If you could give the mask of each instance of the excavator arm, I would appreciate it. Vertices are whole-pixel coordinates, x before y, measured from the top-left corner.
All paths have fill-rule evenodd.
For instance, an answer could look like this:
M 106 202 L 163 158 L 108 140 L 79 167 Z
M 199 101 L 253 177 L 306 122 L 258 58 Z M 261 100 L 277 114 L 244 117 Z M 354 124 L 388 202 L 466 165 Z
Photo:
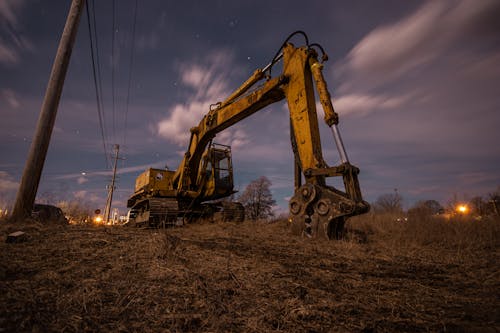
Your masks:
M 291 221 L 295 231 L 311 237 L 324 236 L 331 238 L 339 237 L 347 217 L 365 213 L 370 209 L 368 203 L 363 201 L 357 176 L 359 169 L 349 163 L 337 126 L 338 116 L 331 103 L 331 99 L 322 72 L 323 65 L 318 60 L 318 55 L 315 49 L 308 45 L 298 48 L 287 42 L 282 46 L 282 55 L 274 58 L 272 63 L 262 70 L 258 69 L 250 78 L 223 102 L 217 104 L 208 112 L 197 126 L 192 128 L 188 149 L 178 169 L 173 177 L 173 183 L 180 196 L 196 198 L 202 194 L 208 147 L 217 134 L 265 107 L 286 98 L 290 114 L 291 138 L 296 167 L 295 178 L 295 193 L 290 202 Z M 315 88 L 319 94 L 319 98 L 325 114 L 325 122 L 332 130 L 342 164 L 334 167 L 329 167 L 323 159 L 316 107 Z M 343 177 L 345 192 L 326 184 L 326 177 Z M 283 73 L 275 78 L 269 75 L 272 64 L 283 57 Z M 255 89 L 259 81 L 265 82 Z
M 292 146 L 295 158 L 295 192 L 289 203 L 291 219 L 295 231 L 310 237 L 325 236 L 329 238 L 341 238 L 346 218 L 368 212 L 369 204 L 363 200 L 357 176 L 359 172 L 358 168 L 350 164 L 338 128 L 338 116 L 333 108 L 330 95 L 322 73 L 323 66 L 318 60 L 316 51 L 309 47 L 294 48 L 292 44 L 286 44 L 283 51 L 284 63 L 284 75 L 289 78 L 288 83 L 283 87 L 287 100 L 290 113 L 291 135 Z M 331 128 L 342 164 L 334 167 L 329 167 L 323 159 L 317 118 L 316 101 L 314 94 L 314 84 L 319 94 L 319 98 L 325 114 L 325 123 Z M 326 184 L 326 177 L 342 177 L 345 188 L 345 192 Z M 301 185 L 302 175 L 305 179 L 305 184 Z
M 203 164 L 202 158 L 208 145 L 216 135 L 216 134 L 233 125 L 270 104 L 278 101 L 284 99 L 284 93 L 279 87 L 283 78 L 279 77 L 266 81 L 264 86 L 243 98 L 225 102 L 223 107 L 221 103 L 218 107 L 211 110 L 203 118 L 198 126 L 191 128 L 191 134 L 188 149 L 178 169 L 173 178 L 174 185 L 181 194 L 192 195 L 198 191 L 200 185 L 196 181 L 201 170 L 200 164 Z

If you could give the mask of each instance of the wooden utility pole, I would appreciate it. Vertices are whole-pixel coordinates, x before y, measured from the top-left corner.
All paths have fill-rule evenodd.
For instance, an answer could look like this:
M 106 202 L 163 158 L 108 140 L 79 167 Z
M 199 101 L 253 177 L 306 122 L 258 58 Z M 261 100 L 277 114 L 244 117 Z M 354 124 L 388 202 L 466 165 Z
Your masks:
M 86 0 L 73 0 L 68 15 L 53 65 L 38 121 L 37 126 L 26 162 L 11 219 L 18 220 L 30 216 L 38 188 L 42 171 L 46 156 L 56 116 L 64 82 L 72 51 L 82 10 Z
M 103 223 L 109 224 L 109 219 L 111 208 L 113 197 L 113 193 L 115 188 L 115 184 L 117 167 L 117 160 L 120 158 L 118 157 L 119 151 L 119 145 L 115 143 L 115 156 L 114 163 L 112 180 L 109 189 L 105 210 Z

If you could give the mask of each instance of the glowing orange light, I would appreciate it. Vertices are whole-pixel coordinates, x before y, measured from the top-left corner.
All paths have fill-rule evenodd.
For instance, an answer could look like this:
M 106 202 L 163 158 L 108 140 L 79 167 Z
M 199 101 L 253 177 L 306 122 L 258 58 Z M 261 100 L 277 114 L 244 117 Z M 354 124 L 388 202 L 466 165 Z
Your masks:
M 101 216 L 97 216 L 94 218 L 94 222 L 98 224 L 101 223 L 102 223 L 103 219 Z
M 464 214 L 466 214 L 468 211 L 468 207 L 466 205 L 460 204 L 462 205 L 458 205 L 456 209 L 459 213 Z

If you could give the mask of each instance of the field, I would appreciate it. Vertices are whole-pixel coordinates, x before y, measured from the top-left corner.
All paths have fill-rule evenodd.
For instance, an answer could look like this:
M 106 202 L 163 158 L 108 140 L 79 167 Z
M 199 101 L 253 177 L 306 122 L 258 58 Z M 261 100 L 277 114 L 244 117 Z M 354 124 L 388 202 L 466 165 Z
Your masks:
M 202 224 L 164 230 L 143 230 L 119 227 L 66 226 L 28 221 L 18 224 L 0 223 L 0 332 L 97 331 L 136 332 L 264 332 L 268 331 L 305 332 L 500 332 L 500 281 L 499 270 L 500 221 L 488 219 L 480 221 L 419 219 L 402 223 L 389 216 L 366 215 L 350 222 L 346 239 L 341 241 L 313 241 L 290 235 L 288 221 Z M 6 243 L 7 234 L 19 229 L 30 235 L 26 242 Z

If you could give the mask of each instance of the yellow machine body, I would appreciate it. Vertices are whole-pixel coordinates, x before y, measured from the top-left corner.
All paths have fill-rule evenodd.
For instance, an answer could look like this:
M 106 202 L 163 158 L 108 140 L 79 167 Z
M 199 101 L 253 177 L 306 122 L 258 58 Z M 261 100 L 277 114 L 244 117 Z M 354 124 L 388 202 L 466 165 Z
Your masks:
M 134 211 L 135 223 L 161 224 L 178 219 L 194 220 L 209 216 L 219 209 L 226 210 L 229 215 L 242 219 L 241 205 L 237 203 L 213 204 L 208 202 L 230 196 L 233 192 L 233 173 L 230 147 L 213 144 L 213 140 L 217 134 L 271 104 L 286 99 L 290 118 L 283 120 L 290 123 L 291 148 L 294 154 L 295 176 L 295 192 L 290 201 L 290 215 L 294 230 L 309 237 L 325 236 L 329 238 L 338 238 L 343 231 L 345 220 L 349 217 L 367 212 L 370 206 L 362 197 L 357 176 L 360 170 L 349 163 L 337 126 L 339 117 L 334 110 L 326 82 L 322 73 L 323 63 L 318 60 L 317 46 L 323 53 L 322 61 L 328 58 L 319 44 L 308 44 L 306 34 L 299 32 L 305 36 L 307 45 L 297 48 L 287 40 L 280 49 L 282 53 L 263 69 L 259 69 L 225 100 L 213 105 L 197 126 L 191 128 L 189 145 L 176 172 L 157 169 L 149 169 L 138 177 L 134 195 L 129 199 L 128 206 Z M 323 158 L 316 106 L 315 90 L 325 114 L 324 120 L 327 126 L 331 128 L 341 161 L 341 165 L 329 167 Z M 344 190 L 326 184 L 327 177 L 342 177 Z M 272 66 L 283 58 L 283 72 L 274 78 L 271 74 Z

